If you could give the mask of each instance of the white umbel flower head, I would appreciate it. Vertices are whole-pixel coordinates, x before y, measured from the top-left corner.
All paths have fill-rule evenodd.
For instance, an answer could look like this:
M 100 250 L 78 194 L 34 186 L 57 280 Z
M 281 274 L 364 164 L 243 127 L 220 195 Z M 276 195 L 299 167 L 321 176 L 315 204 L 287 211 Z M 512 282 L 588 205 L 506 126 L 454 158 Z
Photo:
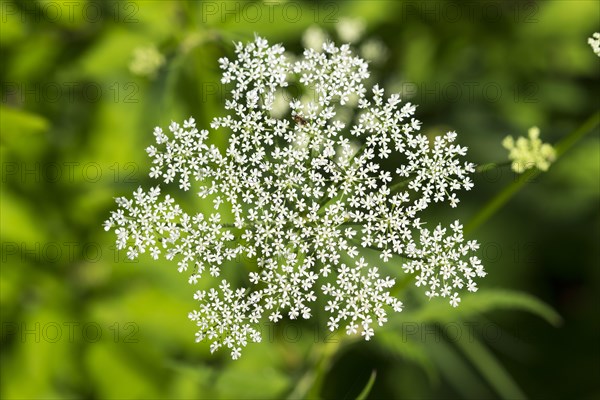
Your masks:
M 542 171 L 547 171 L 556 157 L 555 149 L 549 143 L 543 143 L 539 138 L 540 132 L 539 128 L 534 126 L 528 130 L 528 138 L 523 137 L 519 137 L 515 140 L 512 136 L 508 136 L 503 140 L 502 144 L 509 152 L 508 158 L 512 161 L 511 167 L 514 172 L 521 173 L 527 170 L 534 167 Z
M 600 58 L 600 33 L 598 32 L 597 32 L 592 35 L 592 37 L 588 38 L 588 43 L 592 48 L 595 54 L 599 56 Z
M 431 141 L 420 132 L 421 123 L 414 117 L 415 105 L 401 102 L 398 94 L 386 95 L 380 86 L 364 87 L 369 74 L 366 62 L 353 54 L 348 45 L 325 43 L 320 50 L 308 49 L 293 62 L 288 61 L 281 45 L 271 45 L 258 36 L 252 43 L 235 45 L 236 58 L 219 60 L 223 73 L 222 82 L 231 88 L 225 107 L 229 115 L 212 119 L 211 131 L 197 128 L 193 118 L 155 131 L 156 145 L 146 149 L 153 163 L 149 175 L 168 184 L 175 183 L 183 191 L 192 190 L 214 207 L 195 214 L 185 213 L 169 195 L 162 197 L 158 186 L 145 193 L 140 187 L 131 198 L 117 198 L 118 209 L 105 224 L 106 230 L 115 229 L 118 249 L 126 249 L 132 259 L 149 250 L 151 256 L 177 260 L 179 272 L 188 271 L 190 284 L 197 284 L 205 274 L 220 276 L 223 264 L 240 256 L 257 261 L 249 271 L 239 266 L 246 283 L 235 286 L 223 278 L 219 287 L 195 292 L 198 307 L 188 315 L 198 326 L 197 340 L 209 340 L 211 352 L 225 346 L 236 359 L 248 342 L 261 341 L 260 331 L 255 328 L 260 322 L 312 317 L 317 298 L 322 298 L 331 331 L 342 328 L 349 334 L 360 334 L 368 341 L 387 320 L 389 312 L 401 312 L 403 303 L 389 293 L 396 281 L 382 272 L 379 264 L 409 260 L 397 273 L 415 274 L 417 286 L 426 286 L 428 297 L 445 297 L 452 306 L 458 306 L 460 289 L 477 290 L 475 279 L 487 274 L 475 254 L 478 244 L 474 241 L 465 242 L 458 220 L 449 228 L 438 226 L 430 230 L 422 215 L 432 202 L 458 203 L 458 190 L 472 188 L 473 164 L 460 161 L 467 149 L 456 144 L 456 132 L 450 132 Z M 304 102 L 291 98 L 288 111 L 272 116 L 275 95 L 292 83 L 312 96 Z M 209 142 L 209 134 L 227 135 L 228 143 L 222 149 Z M 380 261 L 367 261 L 366 248 L 380 251 Z M 337 117 L 349 110 L 355 115 L 345 123 Z

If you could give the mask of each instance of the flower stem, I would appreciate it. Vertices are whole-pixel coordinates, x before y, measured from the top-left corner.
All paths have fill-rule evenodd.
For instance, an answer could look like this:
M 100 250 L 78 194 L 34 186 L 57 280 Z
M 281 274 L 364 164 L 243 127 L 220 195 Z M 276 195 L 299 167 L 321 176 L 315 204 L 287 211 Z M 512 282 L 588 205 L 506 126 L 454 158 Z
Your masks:
M 484 223 L 492 216 L 527 183 L 539 175 L 540 171 L 536 169 L 529 169 L 521 175 L 488 202 L 471 220 L 466 226 L 464 230 L 465 234 L 472 232 Z M 555 147 L 557 160 L 567 151 L 588 133 L 598 126 L 600 122 L 600 112 L 596 112 L 589 118 L 577 129 L 571 132 L 558 143 Z
M 477 166 L 475 172 L 478 173 L 482 173 L 497 168 L 499 168 L 512 165 L 510 161 L 505 161 L 507 162 L 494 163 L 490 163 L 484 164 Z
M 403 188 L 409 184 L 411 180 L 409 179 L 405 179 L 395 183 L 390 186 L 389 185 L 390 193 L 394 193 L 398 191 Z

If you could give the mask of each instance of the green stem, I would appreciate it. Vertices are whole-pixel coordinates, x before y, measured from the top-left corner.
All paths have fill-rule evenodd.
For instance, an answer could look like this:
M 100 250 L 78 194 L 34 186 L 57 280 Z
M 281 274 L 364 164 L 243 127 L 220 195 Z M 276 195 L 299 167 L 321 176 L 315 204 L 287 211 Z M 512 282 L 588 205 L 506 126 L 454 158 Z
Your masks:
M 376 376 L 377 375 L 376 370 L 373 370 L 368 381 L 366 385 L 359 395 L 356 398 L 356 400 L 366 400 L 375 382 Z
M 572 132 L 562 140 L 555 146 L 557 159 L 572 147 L 582 138 L 600 124 L 600 111 L 598 111 L 590 117 L 576 130 Z
M 410 179 L 406 179 L 395 183 L 390 186 L 390 193 L 394 193 L 401 189 L 410 183 L 411 180 Z
M 506 161 L 508 162 L 494 163 L 489 163 L 480 165 L 476 167 L 475 173 L 482 173 L 493 169 L 498 168 L 509 166 L 511 165 L 511 161 Z
M 464 230 L 465 234 L 469 233 L 479 227 L 491 217 L 527 183 L 539 175 L 540 171 L 536 169 L 530 169 L 522 174 L 487 203 L 472 219 L 466 226 Z M 588 133 L 598 126 L 600 122 L 600 112 L 596 112 L 577 129 L 571 132 L 558 143 L 555 147 L 557 160 L 567 151 Z

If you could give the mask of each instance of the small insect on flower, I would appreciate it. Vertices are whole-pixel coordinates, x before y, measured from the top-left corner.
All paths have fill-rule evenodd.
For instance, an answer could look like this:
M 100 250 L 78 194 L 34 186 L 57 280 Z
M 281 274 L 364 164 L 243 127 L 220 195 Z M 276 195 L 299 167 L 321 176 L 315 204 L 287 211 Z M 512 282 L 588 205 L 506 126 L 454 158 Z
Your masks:
M 305 120 L 300 114 L 295 114 L 293 117 L 294 122 L 298 125 L 301 126 L 303 126 L 307 124 L 306 118 Z

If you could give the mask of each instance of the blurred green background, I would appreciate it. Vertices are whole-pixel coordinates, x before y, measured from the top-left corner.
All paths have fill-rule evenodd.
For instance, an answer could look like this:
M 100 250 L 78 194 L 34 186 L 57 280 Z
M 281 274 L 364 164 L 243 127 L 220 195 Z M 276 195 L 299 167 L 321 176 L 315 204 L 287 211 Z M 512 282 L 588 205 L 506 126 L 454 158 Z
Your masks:
M 480 297 L 466 297 L 457 311 L 436 302 L 426 303 L 409 288 L 403 295 L 407 309 L 377 332 L 372 342 L 337 343 L 317 317 L 310 323 L 288 322 L 265 329 L 265 343 L 247 347 L 241 360 L 233 363 L 225 353 L 210 356 L 207 345 L 194 343 L 194 326 L 186 317 L 194 305 L 193 290 L 172 264 L 144 259 L 132 263 L 114 249 L 114 236 L 100 227 L 114 207 L 114 198 L 155 183 L 146 176 L 150 164 L 143 149 L 153 142 L 152 127 L 194 116 L 202 128 L 224 109 L 217 58 L 233 54 L 233 41 L 253 39 L 254 32 L 295 52 L 325 36 L 337 41 L 349 40 L 371 63 L 374 78 L 419 106 L 416 113 L 428 135 L 455 129 L 474 163 L 505 161 L 507 152 L 499 145 L 504 135 L 525 135 L 529 126 L 540 126 L 542 139 L 555 144 L 600 108 L 600 61 L 586 41 L 600 26 L 600 4 L 596 1 L 491 1 L 452 2 L 436 1 L 245 2 L 231 1 L 40 1 L 1 1 L 1 219 L 2 259 L 0 291 L 2 329 L 0 397 L 8 399 L 61 398 L 274 398 L 295 397 L 354 398 L 365 385 L 373 369 L 378 372 L 370 398 L 600 398 L 599 244 L 600 140 L 597 127 L 543 174 L 528 184 L 496 215 L 470 235 L 483 243 L 480 254 L 490 275 L 481 282 Z M 431 219 L 468 221 L 490 199 L 516 179 L 509 169 L 478 175 L 475 190 L 464 194 L 458 210 L 442 209 Z M 560 319 L 534 296 L 558 312 Z M 180 198 L 192 206 L 194 198 Z

